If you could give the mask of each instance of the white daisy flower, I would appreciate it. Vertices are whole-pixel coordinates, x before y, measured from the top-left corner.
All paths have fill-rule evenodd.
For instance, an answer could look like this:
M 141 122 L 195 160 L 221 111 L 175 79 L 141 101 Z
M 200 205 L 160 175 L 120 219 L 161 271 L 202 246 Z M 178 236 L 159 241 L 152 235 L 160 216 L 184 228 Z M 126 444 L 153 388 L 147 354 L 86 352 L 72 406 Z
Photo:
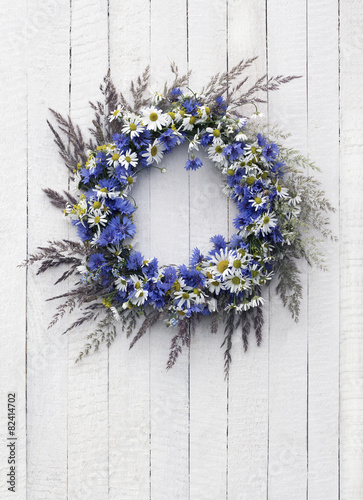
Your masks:
M 109 118 L 110 122 L 111 122 L 116 119 L 120 119 L 122 115 L 121 106 L 119 105 L 116 110 L 115 110 L 110 114 Z
M 277 193 L 276 193 L 279 198 L 284 198 L 288 197 L 289 193 L 288 194 L 288 189 L 284 187 L 282 187 L 278 184 L 275 185 L 276 189 Z
M 219 277 L 224 277 L 228 272 L 229 267 L 233 261 L 237 256 L 235 252 L 227 249 L 222 249 L 211 258 L 210 261 L 211 266 L 207 269 L 213 274 L 211 275 Z
M 126 291 L 127 289 L 127 279 L 122 276 L 120 276 L 115 282 L 116 288 L 121 291 Z
M 200 139 L 200 135 L 196 133 L 192 141 L 189 143 L 188 150 L 189 153 L 193 152 L 195 149 L 195 151 L 199 151 Z
M 206 283 L 209 291 L 212 293 L 214 293 L 217 295 L 219 295 L 220 291 L 224 289 L 222 284 L 221 281 L 220 281 L 215 278 L 211 278 L 213 279 L 207 279 Z
M 121 260 L 121 258 L 122 246 L 118 244 L 116 245 L 109 245 L 107 246 L 107 250 L 111 253 L 119 260 Z
M 136 137 L 137 137 L 144 131 L 144 127 L 139 123 L 139 120 L 137 116 L 129 116 L 126 120 L 124 116 L 124 125 L 122 128 L 122 133 L 125 134 L 130 135 L 131 140 L 132 140 Z
M 147 299 L 148 295 L 148 291 L 144 289 L 138 289 L 130 298 L 131 303 L 132 303 L 137 306 L 140 306 L 144 304 Z
M 110 311 L 111 311 L 113 315 L 115 320 L 118 321 L 120 320 L 120 316 L 117 310 L 114 306 L 112 306 L 110 307 Z
M 132 152 L 130 148 L 126 153 L 121 155 L 119 159 L 119 163 L 126 168 L 127 171 L 130 167 L 136 167 L 138 163 L 138 157 L 136 152 Z
M 148 165 L 150 165 L 155 161 L 158 165 L 163 157 L 164 146 L 157 140 L 159 139 L 155 139 L 152 145 L 150 143 L 147 149 L 147 152 L 143 154 L 147 161 Z
M 210 312 L 216 312 L 218 308 L 218 304 L 216 299 L 212 297 L 208 300 L 207 305 Z
M 194 297 L 193 296 L 192 289 L 189 288 L 191 287 L 186 287 L 185 289 L 174 293 L 174 296 L 177 301 L 178 299 L 178 308 L 181 308 L 185 303 L 185 305 L 188 310 L 191 306 L 191 302 L 192 302 Z
M 277 220 L 273 213 L 264 213 L 259 220 L 257 224 L 257 226 L 261 231 L 263 235 L 270 233 L 272 229 L 276 226 L 277 222 Z
M 296 207 L 301 201 L 301 196 L 299 194 L 295 193 L 296 194 L 291 194 L 289 200 L 288 199 L 288 204 L 294 207 Z
M 261 193 L 258 195 L 256 195 L 253 199 L 249 200 L 249 202 L 255 210 L 256 211 L 261 208 L 265 206 L 267 202 L 267 197 L 263 196 Z
M 114 199 L 120 196 L 122 194 L 118 191 L 116 191 L 116 188 L 112 188 L 110 191 L 105 187 L 102 188 L 98 185 L 97 184 L 93 190 L 98 198 L 109 198 Z
M 189 131 L 193 130 L 195 124 L 197 119 L 195 118 L 197 117 L 193 116 L 187 115 L 183 120 L 182 126 L 184 131 Z
M 108 156 L 107 161 L 107 165 L 114 168 L 118 166 L 120 157 L 119 152 L 118 154 L 117 150 L 114 150 L 114 152 Z
M 211 160 L 215 162 L 218 162 L 224 164 L 228 164 L 228 162 L 225 157 L 224 158 L 223 152 L 225 145 L 222 140 L 222 139 L 218 138 L 214 138 L 213 143 L 208 149 L 208 155 Z
M 97 226 L 97 227 L 104 226 L 108 223 L 107 218 L 105 214 L 100 210 L 93 210 L 93 212 L 88 215 L 87 221 L 89 225 L 90 228 Z
M 167 124 L 167 120 L 161 110 L 153 106 L 143 109 L 142 114 L 142 123 L 150 130 L 156 131 L 157 130 L 161 130 L 161 128 Z
M 242 274 L 237 272 L 238 273 L 233 273 L 227 274 L 224 280 L 224 285 L 225 289 L 229 291 L 231 293 L 238 293 L 245 289 L 246 289 L 246 281 L 243 277 Z

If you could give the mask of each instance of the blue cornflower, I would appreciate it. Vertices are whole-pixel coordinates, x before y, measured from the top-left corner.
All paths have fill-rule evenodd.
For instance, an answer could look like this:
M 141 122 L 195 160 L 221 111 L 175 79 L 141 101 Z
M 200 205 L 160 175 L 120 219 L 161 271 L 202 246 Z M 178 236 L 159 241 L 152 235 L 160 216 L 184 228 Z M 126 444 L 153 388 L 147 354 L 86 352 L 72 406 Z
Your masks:
M 129 136 L 123 134 L 115 133 L 112 138 L 114 143 L 116 144 L 117 148 L 124 152 L 128 149 L 130 143 L 130 139 Z
M 230 248 L 234 249 L 235 248 L 239 248 L 242 242 L 242 241 L 241 237 L 237 234 L 233 234 L 230 240 Z
M 234 142 L 224 147 L 223 151 L 223 155 L 231 162 L 232 162 L 238 159 L 243 153 L 243 144 L 239 142 Z
M 163 273 L 163 279 L 160 283 L 160 288 L 165 292 L 166 292 L 171 289 L 173 285 L 177 278 L 177 273 L 175 268 L 171 266 L 167 268 L 166 268 Z
M 88 184 L 90 181 L 91 174 L 90 170 L 84 167 L 80 170 L 81 179 L 83 183 Z
M 203 261 L 204 257 L 201 252 L 196 246 L 192 251 L 191 257 L 190 260 L 190 264 L 192 267 L 196 267 Z
M 127 265 L 126 266 L 128 270 L 136 270 L 142 266 L 144 259 L 144 258 L 140 252 L 136 251 L 129 256 L 129 257 L 127 261 Z
M 106 246 L 111 244 L 115 244 L 117 242 L 115 241 L 116 235 L 115 231 L 112 227 L 108 226 L 101 232 L 97 244 L 101 246 Z
M 218 252 L 223 249 L 225 249 L 227 245 L 225 239 L 222 235 L 214 235 L 214 236 L 210 238 L 210 242 L 213 243 L 214 247 L 212 253 Z
M 92 240 L 92 234 L 89 228 L 89 227 L 82 226 L 84 225 L 80 223 L 78 224 L 77 225 L 77 231 L 78 237 L 80 237 L 82 241 Z
M 264 148 L 263 146 L 262 154 L 267 161 L 271 161 L 271 160 L 275 159 L 275 158 L 279 152 L 279 148 L 277 144 L 273 143 L 269 143 L 271 144 L 265 144 Z
M 106 156 L 104 152 L 100 151 L 98 151 L 95 160 L 96 164 L 99 165 L 103 166 L 104 165 L 106 160 Z
M 133 139 L 133 143 L 138 150 L 139 150 L 149 145 L 152 140 L 152 136 L 150 130 L 146 129 L 144 129 L 144 130 L 138 137 L 134 137 Z M 141 156 L 139 160 L 141 160 L 143 156 Z
M 117 216 L 111 219 L 109 226 L 114 230 L 115 234 L 115 242 L 119 242 L 127 238 L 131 238 L 135 235 L 136 231 L 135 227 L 129 217 L 123 215 L 122 219 Z
M 91 255 L 88 262 L 89 262 L 89 266 L 91 271 L 94 271 L 98 269 L 103 266 L 106 262 L 104 257 L 103 254 L 99 253 L 95 253 Z
M 182 92 L 180 88 L 176 87 L 170 91 L 169 97 L 170 95 L 170 100 L 171 102 L 175 102 L 178 101 L 179 96 L 183 95 L 182 94 Z
M 149 279 L 155 277 L 158 273 L 158 262 L 157 258 L 153 258 L 148 264 L 144 266 L 143 271 L 144 273 Z
M 190 160 L 190 159 L 186 161 L 185 169 L 189 171 L 190 170 L 196 170 L 200 168 L 203 165 L 201 160 L 198 158 L 197 158 Z
M 183 106 L 188 114 L 190 114 L 194 116 L 197 115 L 197 110 L 200 105 L 201 105 L 199 102 L 192 98 L 188 99 L 186 99 L 183 104 Z
M 179 267 L 180 274 L 185 281 L 186 285 L 191 287 L 193 288 L 204 287 L 205 283 L 205 276 L 197 270 L 193 269 L 189 270 L 184 264 Z
M 226 112 L 227 108 L 228 107 L 226 102 L 223 98 L 223 97 L 220 96 L 215 99 L 215 101 L 217 106 L 217 110 L 216 111 L 222 114 L 223 114 Z
M 136 211 L 135 207 L 128 200 L 120 198 L 117 198 L 113 200 L 108 200 L 108 205 L 110 209 L 111 207 L 110 201 L 112 201 L 113 208 L 115 211 L 119 211 L 122 214 L 126 215 L 130 215 Z
M 264 147 L 267 143 L 267 139 L 264 137 L 259 133 L 257 135 L 258 144 L 260 147 Z
M 211 144 L 212 144 L 214 138 L 212 134 L 206 133 L 202 135 L 200 141 L 201 146 L 205 147 Z
M 175 146 L 179 144 L 179 140 L 177 136 L 174 134 L 173 130 L 169 128 L 170 129 L 166 130 L 162 135 L 161 133 L 160 140 L 162 144 L 163 144 L 165 148 L 164 153 L 167 153 L 171 151 Z

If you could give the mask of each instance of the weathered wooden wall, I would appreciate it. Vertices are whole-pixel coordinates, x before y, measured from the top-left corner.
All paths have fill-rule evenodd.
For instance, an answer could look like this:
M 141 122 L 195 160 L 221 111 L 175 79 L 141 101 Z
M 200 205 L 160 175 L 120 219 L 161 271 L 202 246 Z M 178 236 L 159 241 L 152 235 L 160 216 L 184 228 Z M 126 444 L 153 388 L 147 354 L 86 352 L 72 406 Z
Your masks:
M 363 440 L 362 215 L 360 184 L 363 126 L 363 4 L 358 0 L 121 0 L 17 0 L 1 3 L 1 154 L 2 170 L 1 237 L 0 436 L 0 497 L 21 499 L 214 500 L 326 500 L 363 498 Z M 72 237 L 72 230 L 46 199 L 41 188 L 68 189 L 68 178 L 47 126 L 48 106 L 68 114 L 86 130 L 92 113 L 87 102 L 99 98 L 99 84 L 110 67 L 116 85 L 122 89 L 150 63 L 154 90 L 170 77 L 169 62 L 176 61 L 182 71 L 193 70 L 189 86 L 198 91 L 211 75 L 258 54 L 250 76 L 299 74 L 303 76 L 270 96 L 261 109 L 272 123 L 276 122 L 292 133 L 288 143 L 311 157 L 321 169 L 320 178 L 336 210 L 331 223 L 340 242 L 327 245 L 328 273 L 301 266 L 304 288 L 300 322 L 296 325 L 270 289 L 262 347 L 252 345 L 245 355 L 237 335 L 231 372 L 227 382 L 223 377 L 222 335 L 210 335 L 207 323 L 199 325 L 190 347 L 170 372 L 164 371 L 171 331 L 159 324 L 129 352 L 127 339 L 120 335 L 110 350 L 104 350 L 76 365 L 74 361 L 83 343 L 87 328 L 62 337 L 65 322 L 47 331 L 54 307 L 44 300 L 53 293 L 54 276 L 35 277 L 35 270 L 15 267 L 46 240 Z M 138 204 L 138 241 L 143 253 L 167 262 L 186 262 L 192 247 L 206 247 L 211 234 L 229 234 L 232 211 L 219 189 L 219 176 L 205 168 L 189 174 L 184 170 L 185 149 L 165 160 L 166 176 L 151 171 L 135 188 Z M 17 392 L 16 494 L 7 491 L 7 393 Z

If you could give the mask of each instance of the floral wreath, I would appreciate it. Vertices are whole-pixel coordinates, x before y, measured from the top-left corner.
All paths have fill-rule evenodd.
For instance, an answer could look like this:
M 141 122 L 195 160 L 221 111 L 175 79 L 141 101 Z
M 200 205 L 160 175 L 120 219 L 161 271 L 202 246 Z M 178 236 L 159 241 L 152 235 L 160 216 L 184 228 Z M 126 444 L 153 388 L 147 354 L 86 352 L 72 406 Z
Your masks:
M 130 336 L 140 315 L 145 317 L 131 343 L 131 348 L 155 321 L 163 319 L 167 325 L 178 328 L 172 338 L 168 369 L 174 364 L 183 346 L 189 346 L 191 332 L 195 331 L 195 320 L 202 316 L 212 316 L 211 331 L 215 333 L 219 319 L 224 319 L 225 373 L 229 370 L 233 334 L 240 324 L 245 351 L 250 330 L 254 329 L 258 346 L 261 342 L 263 319 L 263 299 L 261 293 L 276 275 L 278 295 L 297 321 L 302 290 L 296 260 L 301 257 L 323 268 L 317 238 L 308 233 L 312 227 L 325 237 L 330 236 L 325 213 L 333 209 L 319 189 L 318 182 L 302 172 L 304 168 L 314 167 L 305 157 L 278 144 L 279 134 L 263 125 L 255 103 L 264 102 L 258 94 L 273 90 L 296 77 L 261 78 L 243 94 L 241 84 L 231 85 L 255 59 L 240 62 L 230 73 L 215 76 L 199 95 L 185 88 L 190 74 L 179 76 L 177 67 L 173 64 L 174 82 L 169 88 L 166 84 L 162 94 L 156 93 L 150 98 L 144 97 L 149 81 L 149 68 L 130 88 L 135 102 L 133 107 L 116 90 L 108 74 L 101 89 L 105 97 L 105 103 L 92 104 L 95 114 L 91 141 L 85 142 L 79 129 L 71 121 L 52 111 L 61 132 L 66 134 L 68 145 L 63 140 L 59 132 L 50 124 L 61 154 L 77 186 L 77 196 L 66 192 L 64 196 L 50 189 L 45 190 L 54 205 L 63 209 L 64 216 L 75 226 L 80 242 L 64 240 L 51 242 L 29 258 L 28 263 L 42 261 L 38 273 L 61 264 L 68 264 L 57 283 L 75 274 L 80 277 L 70 292 L 51 299 L 66 298 L 58 308 L 50 326 L 78 305 L 83 309 L 82 315 L 65 331 L 70 331 L 86 321 L 99 319 L 98 328 L 88 336 L 88 341 L 77 360 L 99 347 L 103 341 L 109 346 L 116 336 L 116 326 L 119 321 Z M 237 215 L 233 222 L 236 231 L 227 242 L 221 234 L 210 237 L 212 245 L 207 255 L 194 247 L 188 264 L 160 265 L 156 257 L 146 258 L 132 246 L 136 230 L 133 215 L 138 206 L 131 194 L 136 178 L 141 181 L 143 172 L 155 166 L 163 173 L 162 160 L 183 142 L 188 142 L 188 157 L 184 169 L 193 171 L 203 167 L 197 152 L 204 149 L 213 164 L 221 173 L 222 192 L 236 204 Z M 248 104 L 253 104 L 257 111 L 251 116 L 245 116 L 240 112 Z

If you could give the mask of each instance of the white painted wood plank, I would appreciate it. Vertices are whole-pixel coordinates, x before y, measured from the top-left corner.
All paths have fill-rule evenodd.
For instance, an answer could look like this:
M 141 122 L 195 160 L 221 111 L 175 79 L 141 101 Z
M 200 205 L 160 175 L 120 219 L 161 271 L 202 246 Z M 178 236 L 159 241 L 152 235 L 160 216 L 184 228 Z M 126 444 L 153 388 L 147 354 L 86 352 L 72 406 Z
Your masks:
M 362 199 L 358 180 L 361 172 L 363 116 L 362 111 L 362 88 L 363 66 L 362 54 L 363 46 L 362 34 L 363 22 L 363 6 L 360 1 L 346 0 L 340 3 L 340 53 L 341 57 L 340 76 L 341 106 L 340 110 L 341 152 L 341 214 L 340 221 L 341 233 L 340 244 L 341 266 L 340 283 L 341 295 L 340 321 L 341 333 L 341 377 L 340 381 L 341 413 L 341 496 L 343 500 L 363 498 L 363 480 L 362 476 L 363 458 L 362 436 L 363 432 L 363 387 L 362 383 L 363 371 L 362 355 L 363 351 L 362 326 L 363 295 L 362 290 L 362 234 L 360 214 L 362 213 Z
M 224 363 L 221 345 L 223 338 L 222 326 L 215 336 L 210 333 L 210 319 L 203 319 L 196 327 L 196 331 L 191 343 L 190 360 L 190 490 L 191 498 L 206 499 L 221 499 L 226 497 L 227 471 L 227 385 L 224 379 L 223 367 Z M 190 80 L 190 86 L 195 92 L 200 92 L 202 87 L 215 73 L 225 71 L 227 58 L 226 2 L 193 1 L 188 2 L 189 63 L 193 73 Z M 202 155 L 203 164 L 201 169 L 190 174 L 190 234 L 191 250 L 197 245 L 203 252 L 210 249 L 209 238 L 216 234 L 228 235 L 227 199 L 221 190 L 222 176 L 215 166 Z
M 27 87 L 26 60 L 26 35 L 17 36 L 19 19 L 23 19 L 26 8 L 26 2 L 20 0 L 16 5 L 2 4 L 0 8 L 1 19 L 6 20 L 0 35 L 1 46 L 8 48 L 2 51 L 0 69 L 0 87 L 3 98 L 0 118 L 1 134 L 0 147 L 2 162 L 3 198 L 3 220 L 0 234 L 1 252 L 1 303 L 0 322 L 2 329 L 0 344 L 1 359 L 0 368 L 0 385 L 2 389 L 0 395 L 1 420 L 0 437 L 0 473 L 1 477 L 0 496 L 4 499 L 22 499 L 26 493 L 26 370 L 25 362 L 26 344 L 26 271 L 16 267 L 26 258 L 27 242 L 27 188 L 26 184 L 27 168 Z M 15 393 L 16 414 L 15 445 L 16 461 L 15 468 L 15 492 L 7 490 L 12 486 L 10 476 L 12 464 L 8 462 L 11 453 L 8 429 L 8 393 Z M 14 147 L 14 161 L 10 161 L 10 151 Z
M 149 335 L 147 334 L 129 351 L 130 340 L 118 328 L 118 337 L 110 349 L 109 357 L 109 440 L 110 480 L 109 497 L 114 499 L 137 500 L 149 498 L 150 482 L 150 446 L 149 439 L 150 425 L 149 402 Z M 129 86 L 131 81 L 141 74 L 149 63 L 149 30 L 150 20 L 148 0 L 134 2 L 131 8 L 120 8 L 120 2 L 111 0 L 110 5 L 110 64 L 112 77 L 116 87 L 129 97 Z M 134 216 L 137 232 L 135 238 L 138 242 L 137 249 L 148 256 L 149 252 L 149 225 L 150 221 L 149 206 L 149 172 L 144 172 L 139 175 L 132 192 L 138 206 Z M 131 50 L 125 52 L 124 47 L 130 46 L 132 40 Z
M 188 350 L 184 351 L 173 368 L 167 372 L 165 368 L 169 353 L 170 341 L 177 331 L 173 328 L 166 328 L 162 323 L 158 323 L 150 331 L 150 397 L 151 469 L 151 498 L 166 499 L 189 499 L 188 460 L 189 456 L 188 439 L 189 426 L 188 419 L 189 408 L 188 393 Z M 160 265 L 189 263 L 189 213 L 188 174 L 184 167 L 187 157 L 186 148 L 184 144 L 163 159 L 162 165 L 167 171 L 164 175 L 154 169 L 150 173 L 150 257 L 157 256 Z M 175 61 L 181 73 L 187 72 L 187 53 L 186 0 L 180 0 L 170 3 L 160 0 L 156 0 L 151 3 L 151 70 L 153 89 L 161 91 L 166 79 L 171 80 L 170 63 Z
M 270 307 L 270 360 L 269 383 L 269 445 L 268 494 L 270 499 L 285 499 L 293 497 L 297 500 L 306 498 L 307 478 L 307 337 L 307 294 L 305 289 L 301 309 L 299 323 L 295 324 L 272 289 Z M 292 135 L 288 143 L 306 154 L 307 118 L 306 73 L 306 18 L 305 1 L 299 0 L 292 3 L 285 0 L 268 0 L 267 5 L 267 51 L 269 76 L 281 74 L 303 75 L 301 79 L 284 86 L 280 91 L 271 93 L 269 97 L 269 117 L 271 122 L 278 123 Z M 300 263 L 302 283 L 306 288 L 307 278 L 307 271 L 305 263 Z
M 235 333 L 229 382 L 228 423 L 228 497 L 243 500 L 266 498 L 267 482 L 268 420 L 268 382 L 269 354 L 268 350 L 269 318 L 268 300 L 264 309 L 264 321 L 262 346 L 257 347 L 254 332 L 250 336 L 250 346 L 247 353 L 243 352 L 241 329 Z M 236 0 L 228 3 L 228 64 L 230 69 L 243 58 L 259 57 L 247 72 L 250 78 L 247 86 L 266 73 L 266 52 L 265 2 L 260 2 Z M 235 203 L 231 202 L 229 209 L 229 219 L 230 235 L 236 232 L 233 221 L 237 211 Z M 255 111 L 253 106 L 244 106 L 243 113 L 248 116 Z M 259 111 L 266 115 L 267 104 L 259 104 Z M 268 299 L 268 291 L 264 296 Z
M 27 482 L 27 493 L 30 498 L 48 499 L 51 494 L 54 499 L 63 499 L 67 493 L 67 337 L 61 335 L 68 323 L 61 322 L 48 332 L 47 327 L 55 312 L 56 302 L 46 303 L 47 298 L 67 291 L 67 282 L 55 287 L 54 283 L 60 275 L 60 268 L 36 277 L 37 265 L 29 267 L 28 306 L 27 379 L 27 441 L 28 445 L 27 460 L 28 467 Z M 53 136 L 46 122 L 51 118 L 48 106 L 67 115 L 69 104 L 69 5 L 60 6 L 46 2 L 42 4 L 30 4 L 28 10 L 29 21 L 42 20 L 28 40 L 28 160 L 29 164 L 28 185 L 29 199 L 28 206 L 29 220 L 28 229 L 30 254 L 50 240 L 67 239 L 69 226 L 63 218 L 61 211 L 51 206 L 42 189 L 49 187 L 61 192 L 68 188 L 68 172 L 53 141 Z
M 86 325 L 69 335 L 68 405 L 68 494 L 70 498 L 78 499 L 91 498 L 107 498 L 108 494 L 108 352 L 105 346 L 97 353 L 76 364 L 72 361 L 77 357 L 86 337 L 93 325 Z M 108 69 L 108 29 L 107 0 L 92 0 L 87 2 L 72 2 L 71 33 L 72 56 L 71 79 L 71 115 L 73 120 L 77 122 L 86 133 L 93 113 L 87 102 L 100 98 L 99 85 Z
M 308 408 L 308 495 L 311 500 L 324 498 L 335 499 L 339 497 L 339 334 L 339 246 L 325 241 L 326 261 L 329 271 L 325 273 L 319 272 L 316 268 L 309 271 L 309 286 L 308 319 L 309 323 Z M 339 192 L 339 102 L 338 79 L 338 2 L 327 1 L 316 2 L 308 2 L 308 150 L 310 157 L 323 171 L 320 175 L 314 174 L 320 179 L 331 202 L 338 208 Z M 330 217 L 335 234 L 339 236 L 339 212 Z

